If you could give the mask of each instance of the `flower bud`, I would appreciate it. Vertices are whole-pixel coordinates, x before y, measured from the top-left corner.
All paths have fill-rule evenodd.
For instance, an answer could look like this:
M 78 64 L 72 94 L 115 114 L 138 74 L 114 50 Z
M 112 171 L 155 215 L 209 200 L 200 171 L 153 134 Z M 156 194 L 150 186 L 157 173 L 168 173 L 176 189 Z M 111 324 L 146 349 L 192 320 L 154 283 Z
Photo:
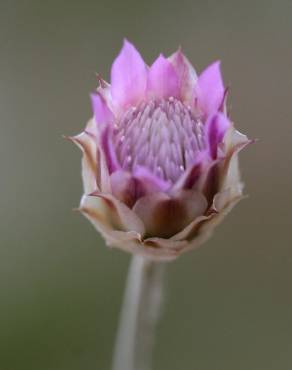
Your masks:
M 210 236 L 214 228 L 242 197 L 242 187 L 238 166 L 238 152 L 251 141 L 236 130 L 226 114 L 226 94 L 221 75 L 219 62 L 215 62 L 198 76 L 190 63 L 180 50 L 168 58 L 160 55 L 149 68 L 133 45 L 126 40 L 122 49 L 112 66 L 110 85 L 100 79 L 100 85 L 92 96 L 93 116 L 82 133 L 70 139 L 83 150 L 82 171 L 84 191 L 79 209 L 102 235 L 109 246 L 117 247 L 129 252 L 144 255 L 155 260 L 171 260 L 184 252 L 197 247 Z

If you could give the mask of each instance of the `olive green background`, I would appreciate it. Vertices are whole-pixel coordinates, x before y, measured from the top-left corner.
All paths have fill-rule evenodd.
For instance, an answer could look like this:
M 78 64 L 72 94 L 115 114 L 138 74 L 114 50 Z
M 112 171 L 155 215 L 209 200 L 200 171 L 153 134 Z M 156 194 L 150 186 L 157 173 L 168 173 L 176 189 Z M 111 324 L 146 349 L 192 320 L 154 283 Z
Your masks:
M 62 134 L 75 134 L 82 130 L 91 113 L 88 95 L 96 86 L 95 72 L 100 72 L 107 80 L 112 60 L 118 54 L 124 36 L 134 42 L 149 64 L 161 52 L 169 55 L 180 45 L 199 71 L 215 59 L 221 59 L 225 83 L 231 86 L 232 117 L 240 131 L 260 140 L 241 153 L 241 165 L 248 198 L 238 205 L 203 248 L 183 256 L 168 266 L 167 289 L 163 317 L 159 325 L 153 370 L 290 370 L 292 366 L 292 312 L 291 185 L 292 131 L 291 127 L 292 1 L 234 1 L 182 0 L 66 1 L 0 0 L 0 9 L 0 246 L 0 370 L 110 370 L 112 350 L 127 269 L 130 257 L 116 250 L 109 250 L 89 223 L 80 215 L 70 210 L 78 204 L 82 189 L 80 174 L 80 151 L 61 138 Z

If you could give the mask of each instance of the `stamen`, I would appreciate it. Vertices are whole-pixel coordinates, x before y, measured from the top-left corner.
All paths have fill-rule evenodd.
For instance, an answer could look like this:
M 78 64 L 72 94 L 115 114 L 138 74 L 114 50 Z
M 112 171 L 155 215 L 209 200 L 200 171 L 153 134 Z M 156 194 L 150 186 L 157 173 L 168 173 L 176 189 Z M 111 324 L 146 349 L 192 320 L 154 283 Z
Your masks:
M 137 107 L 131 108 L 122 116 L 115 129 L 114 136 L 114 143 L 118 160 L 122 165 L 125 170 L 131 171 L 138 165 L 147 167 L 152 173 L 163 179 L 174 183 L 187 168 L 194 163 L 199 151 L 205 149 L 205 141 L 203 125 L 199 118 L 192 113 L 191 109 L 175 98 L 171 97 L 165 100 L 143 102 Z

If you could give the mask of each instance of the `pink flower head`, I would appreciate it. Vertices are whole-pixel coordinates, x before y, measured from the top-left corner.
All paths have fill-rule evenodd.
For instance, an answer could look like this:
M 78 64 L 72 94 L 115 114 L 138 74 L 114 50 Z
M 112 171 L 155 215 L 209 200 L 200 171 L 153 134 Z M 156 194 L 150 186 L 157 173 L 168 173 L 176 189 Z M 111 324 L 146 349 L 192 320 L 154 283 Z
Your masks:
M 237 153 L 251 141 L 236 130 L 226 114 L 226 90 L 223 84 L 219 62 L 213 63 L 198 76 L 190 63 L 180 50 L 166 58 L 161 54 L 149 68 L 131 42 L 125 41 L 122 49 L 112 65 L 110 85 L 100 79 L 100 85 L 92 96 L 93 117 L 89 122 L 83 133 L 71 138 L 83 151 L 83 171 L 84 193 L 81 201 L 80 210 L 104 237 L 109 245 L 157 259 L 171 260 L 183 252 L 198 246 L 210 235 L 214 227 L 242 196 L 242 186 L 239 175 Z

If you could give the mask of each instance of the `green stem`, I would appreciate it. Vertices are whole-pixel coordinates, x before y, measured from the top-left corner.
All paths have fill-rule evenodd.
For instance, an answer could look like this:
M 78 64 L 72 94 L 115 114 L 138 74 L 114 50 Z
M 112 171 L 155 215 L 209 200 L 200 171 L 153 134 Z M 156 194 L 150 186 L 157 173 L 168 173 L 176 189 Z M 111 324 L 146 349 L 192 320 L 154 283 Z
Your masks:
M 113 360 L 113 370 L 151 370 L 151 364 L 154 341 L 154 334 L 159 315 L 162 297 L 162 291 L 163 263 L 155 262 L 140 256 L 133 256 L 129 270 L 125 295 L 120 320 Z

